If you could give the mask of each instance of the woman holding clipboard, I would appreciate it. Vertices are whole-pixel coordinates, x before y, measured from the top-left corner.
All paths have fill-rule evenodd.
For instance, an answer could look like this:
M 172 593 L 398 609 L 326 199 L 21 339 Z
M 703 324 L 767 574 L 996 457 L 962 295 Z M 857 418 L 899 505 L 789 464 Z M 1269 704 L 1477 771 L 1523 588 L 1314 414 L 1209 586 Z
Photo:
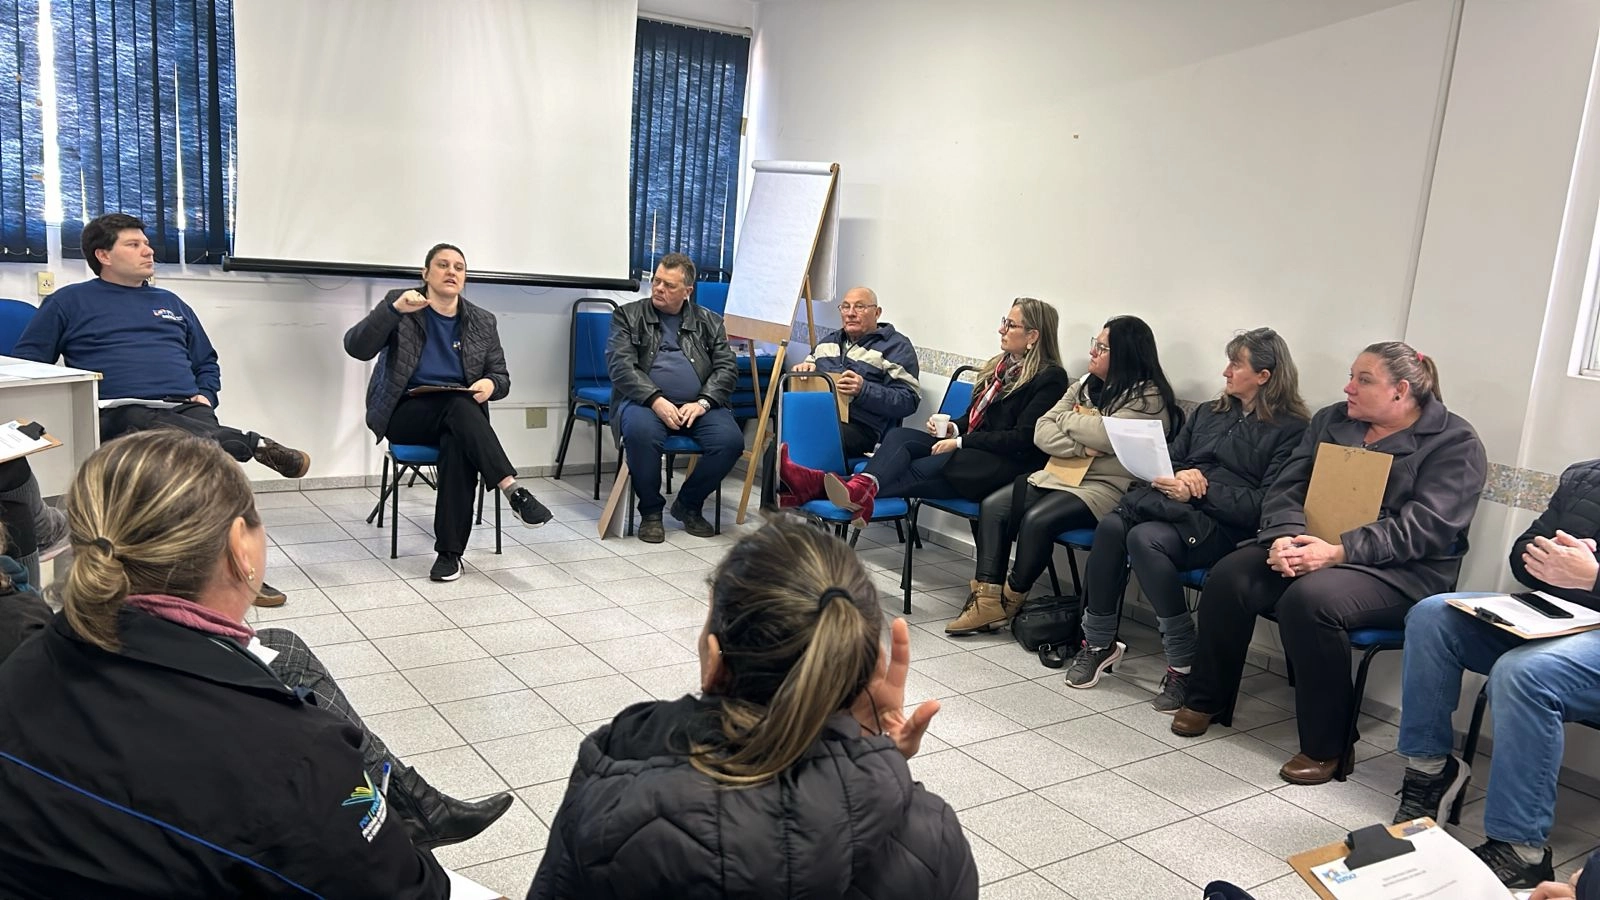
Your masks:
M 439 448 L 439 478 L 434 524 L 436 560 L 429 574 L 432 581 L 453 581 L 461 576 L 461 559 L 470 533 L 473 501 L 479 478 L 504 492 L 514 513 L 531 526 L 550 521 L 550 511 L 515 480 L 515 470 L 493 430 L 484 404 L 509 394 L 510 380 L 494 314 L 468 302 L 461 293 L 468 276 L 463 252 L 454 245 L 440 243 L 426 255 L 421 288 L 391 290 L 364 319 L 345 332 L 344 345 L 349 356 L 364 361 L 378 357 L 368 386 L 366 423 L 379 440 Z
M 1322 784 L 1335 777 L 1352 739 L 1347 731 L 1352 701 L 1348 630 L 1358 628 L 1401 629 L 1408 609 L 1421 598 L 1453 589 L 1466 548 L 1466 536 L 1487 476 L 1486 452 L 1470 423 L 1444 408 L 1435 363 L 1402 341 L 1372 343 L 1353 362 L 1343 401 L 1319 410 L 1263 502 L 1260 530 L 1250 544 L 1227 555 L 1211 570 L 1198 607 L 1199 644 L 1184 706 L 1175 716 L 1171 731 L 1181 736 L 1201 736 L 1213 721 L 1229 724 L 1257 615 L 1275 612 L 1286 657 L 1296 672 L 1296 708 L 1301 750 L 1280 769 L 1280 777 L 1293 784 Z M 1306 499 L 1319 446 L 1326 443 L 1387 453 L 1392 457 L 1377 521 L 1344 532 L 1335 543 L 1307 533 Z

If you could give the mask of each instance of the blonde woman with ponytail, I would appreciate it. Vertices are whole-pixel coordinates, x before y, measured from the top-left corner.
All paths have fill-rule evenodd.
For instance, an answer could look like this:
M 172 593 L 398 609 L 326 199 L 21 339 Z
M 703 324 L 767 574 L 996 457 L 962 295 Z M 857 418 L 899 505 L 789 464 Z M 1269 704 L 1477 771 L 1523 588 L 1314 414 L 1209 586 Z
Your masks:
M 65 609 L 7 653 L 0 674 L 0 897 L 201 898 L 256 896 L 321 896 L 351 898 L 447 898 L 449 878 L 428 850 L 478 833 L 511 805 L 509 795 L 469 804 L 438 794 L 366 729 L 330 675 L 301 640 L 283 629 L 255 630 L 244 621 L 265 575 L 266 534 L 244 474 L 216 443 L 198 437 L 153 430 L 117 438 L 93 453 L 76 474 L 66 501 L 74 560 L 58 597 Z
M 904 715 L 904 682 L 909 660 L 909 635 L 903 619 L 892 623 L 889 659 L 881 649 L 882 617 L 873 583 L 847 544 L 797 521 L 781 518 L 735 545 L 712 576 L 709 616 L 698 641 L 702 696 L 634 705 L 585 740 L 528 898 L 582 898 L 586 900 L 829 897 L 913 898 L 923 900 L 978 897 L 974 859 L 951 807 L 913 781 L 907 766 L 939 704 L 933 700 Z

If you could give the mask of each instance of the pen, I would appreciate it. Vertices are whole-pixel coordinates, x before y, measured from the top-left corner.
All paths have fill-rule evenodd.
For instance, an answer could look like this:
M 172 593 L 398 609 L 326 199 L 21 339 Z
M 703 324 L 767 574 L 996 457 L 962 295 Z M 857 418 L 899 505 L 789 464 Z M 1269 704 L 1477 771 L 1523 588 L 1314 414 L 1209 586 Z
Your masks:
M 1489 609 L 1479 607 L 1475 609 L 1474 613 L 1479 619 L 1494 625 L 1500 625 L 1511 627 L 1513 623 Z
M 381 776 L 380 793 L 386 798 L 390 780 L 391 765 L 387 760 L 383 765 Z

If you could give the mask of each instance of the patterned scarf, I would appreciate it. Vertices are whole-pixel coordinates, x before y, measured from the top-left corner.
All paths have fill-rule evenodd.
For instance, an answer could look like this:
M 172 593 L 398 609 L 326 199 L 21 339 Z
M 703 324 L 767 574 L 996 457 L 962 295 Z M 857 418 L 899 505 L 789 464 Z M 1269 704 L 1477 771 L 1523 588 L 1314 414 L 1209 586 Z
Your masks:
M 979 429 L 988 406 L 1003 393 L 1010 390 L 1016 383 L 1022 370 L 1022 358 L 1008 353 L 997 365 L 991 382 L 974 403 L 969 416 L 968 429 L 969 433 Z

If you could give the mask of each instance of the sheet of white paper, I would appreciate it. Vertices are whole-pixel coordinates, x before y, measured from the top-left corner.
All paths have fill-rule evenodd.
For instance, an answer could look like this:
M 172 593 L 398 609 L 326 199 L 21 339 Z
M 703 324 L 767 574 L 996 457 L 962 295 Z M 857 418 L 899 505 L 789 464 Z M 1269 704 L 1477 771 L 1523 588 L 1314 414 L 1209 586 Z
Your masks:
M 1174 474 L 1162 422 L 1154 419 L 1132 419 L 1107 416 L 1102 421 L 1113 446 L 1117 458 L 1136 478 L 1148 482 L 1160 477 L 1170 478 Z
M 78 370 L 68 369 L 54 365 L 10 358 L 6 358 L 6 362 L 0 363 L 0 375 L 10 376 L 25 379 L 53 378 L 76 374 Z
M 1416 848 L 1414 852 L 1350 871 L 1342 860 L 1311 868 L 1312 873 L 1324 888 L 1340 900 L 1493 900 L 1506 900 L 1508 892 L 1491 871 L 1472 851 L 1438 827 L 1431 827 L 1409 838 Z
M 502 895 L 473 881 L 466 877 L 446 868 L 451 890 L 449 896 L 450 900 L 500 900 Z
M 279 651 L 265 645 L 256 637 L 252 635 L 246 649 L 264 664 L 269 666 L 279 655 Z
M 20 422 L 13 420 L 0 427 L 0 459 L 10 459 L 38 449 L 50 446 L 49 441 L 42 439 L 32 439 L 18 430 Z
M 102 400 L 98 402 L 98 408 L 103 409 L 108 409 L 126 406 L 143 406 L 156 409 L 171 409 L 181 405 L 175 401 L 157 400 L 150 400 L 135 398 L 116 398 L 118 399 Z
M 1574 628 L 1600 623 L 1600 613 L 1537 590 L 1538 596 L 1558 607 L 1572 613 L 1572 618 L 1549 618 L 1505 593 L 1476 598 L 1464 598 L 1464 601 L 1476 608 L 1489 610 L 1510 622 L 1513 627 L 1532 636 L 1538 636 L 1559 633 Z

